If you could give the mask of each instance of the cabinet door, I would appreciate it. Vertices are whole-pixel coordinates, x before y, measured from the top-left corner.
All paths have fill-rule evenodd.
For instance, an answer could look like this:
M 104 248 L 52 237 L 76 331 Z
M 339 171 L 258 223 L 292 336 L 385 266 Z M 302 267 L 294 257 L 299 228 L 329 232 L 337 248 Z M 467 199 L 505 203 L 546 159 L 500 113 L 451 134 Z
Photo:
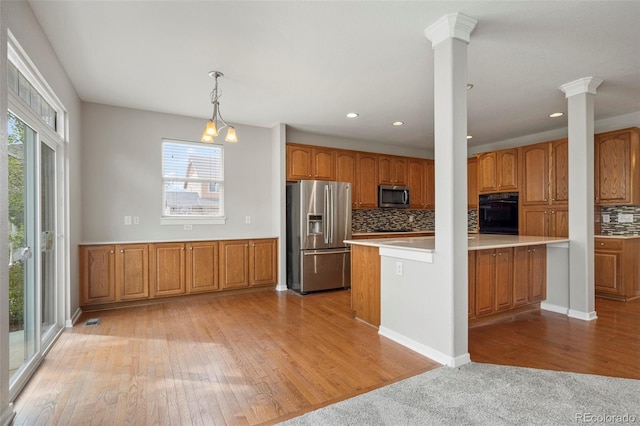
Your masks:
M 377 208 L 378 203 L 377 199 L 378 185 L 378 172 L 377 165 L 378 161 L 377 154 L 357 153 L 356 158 L 356 196 L 358 208 Z
M 552 206 L 549 213 L 549 236 L 556 237 L 561 237 L 568 238 L 569 232 L 568 207 L 560 207 Z
M 425 177 L 426 177 L 425 184 L 425 209 L 435 209 L 435 166 L 433 160 L 426 160 Z
M 312 150 L 312 170 L 313 178 L 318 180 L 335 181 L 335 151 L 331 149 L 320 148 L 314 147 Z
M 312 149 L 309 147 L 303 147 L 295 145 L 287 145 L 286 150 L 286 169 L 287 171 L 286 176 L 287 180 L 291 180 L 312 179 L 312 166 L 311 153 Z
M 497 186 L 497 181 L 496 177 L 497 169 L 497 152 L 488 152 L 478 156 L 478 188 L 479 192 L 491 192 L 496 190 Z
M 188 293 L 196 293 L 214 291 L 219 289 L 218 277 L 219 259 L 218 242 L 194 242 L 186 244 L 186 287 Z
M 176 295 L 185 293 L 185 247 L 184 243 L 163 243 L 151 245 L 150 271 L 151 295 L 153 297 Z
M 250 285 L 260 285 L 275 284 L 277 281 L 277 241 L 273 239 L 255 240 L 250 241 L 250 248 L 249 265 L 250 269 L 249 280 Z
M 394 184 L 393 176 L 393 172 L 392 170 L 393 166 L 392 157 L 388 156 L 380 155 L 378 157 L 378 183 L 385 185 L 390 185 Z
M 248 287 L 249 283 L 249 278 L 248 274 L 249 268 L 249 242 L 245 240 L 238 240 L 236 241 L 222 241 L 219 243 L 220 251 L 220 284 L 223 289 Z
M 594 257 L 595 289 L 599 292 L 614 294 L 621 294 L 621 251 L 610 251 L 596 250 Z
M 518 149 L 510 149 L 508 150 L 502 150 L 497 152 L 497 168 L 498 188 L 500 191 L 509 190 L 518 190 Z
M 468 318 L 472 318 L 475 317 L 475 302 L 476 298 L 475 294 L 476 284 L 476 251 L 468 251 Z
M 552 142 L 551 164 L 551 200 L 553 204 L 564 204 L 568 203 L 568 139 L 563 139 Z
M 495 288 L 494 284 L 495 272 L 495 250 L 478 250 L 476 253 L 476 271 L 475 312 L 476 316 L 480 316 L 489 314 L 495 312 Z
M 471 158 L 467 160 L 467 179 L 468 201 L 468 209 L 478 209 L 478 173 L 477 158 Z
M 523 184 L 520 199 L 522 205 L 548 205 L 549 183 L 549 144 L 542 143 L 521 148 L 522 160 L 522 180 Z
M 345 151 L 339 150 L 336 154 L 336 181 L 341 182 L 347 182 L 351 183 L 353 189 L 356 179 L 356 156 L 354 152 L 349 151 Z
M 513 272 L 514 276 L 513 285 L 513 306 L 516 307 L 528 304 L 529 302 L 530 271 L 529 260 L 530 247 L 524 246 L 517 247 L 514 247 L 514 253 Z
M 147 244 L 132 244 L 130 245 L 122 245 L 116 246 L 116 280 L 117 300 L 126 300 L 143 299 L 149 297 L 149 278 L 148 274 L 149 268 L 149 250 Z
M 409 159 L 407 169 L 408 167 L 408 185 L 411 191 L 410 200 L 410 208 L 421 209 L 425 208 L 425 203 L 426 161 L 419 159 Z
M 529 261 L 529 293 L 528 298 L 530 303 L 542 301 L 546 299 L 546 274 L 547 270 L 546 266 L 547 262 L 547 258 L 546 245 L 539 245 L 528 247 Z
M 597 136 L 595 140 L 595 157 L 596 161 L 595 170 L 595 195 L 597 204 L 605 204 L 626 203 L 629 201 L 628 192 L 629 160 L 630 138 L 630 134 L 626 132 L 618 134 Z
M 407 159 L 400 157 L 392 157 L 392 175 L 393 181 L 395 185 L 406 185 L 407 179 Z
M 496 311 L 506 310 L 512 308 L 513 302 L 513 296 L 512 292 L 513 286 L 513 249 L 511 248 L 495 249 L 495 298 L 496 302 L 495 307 Z
M 545 207 L 523 207 L 521 210 L 519 229 L 520 235 L 533 236 L 549 236 L 549 208 Z
M 82 260 L 82 305 L 114 302 L 116 300 L 115 285 L 115 246 L 88 246 L 82 248 L 81 252 Z

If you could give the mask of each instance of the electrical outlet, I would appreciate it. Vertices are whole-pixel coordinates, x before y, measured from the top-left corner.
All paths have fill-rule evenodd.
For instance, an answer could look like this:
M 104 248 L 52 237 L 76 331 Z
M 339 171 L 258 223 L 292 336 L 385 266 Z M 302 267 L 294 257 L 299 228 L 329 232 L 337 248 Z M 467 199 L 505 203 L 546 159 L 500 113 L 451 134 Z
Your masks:
M 193 225 L 189 224 L 185 224 L 184 226 L 184 230 L 189 231 L 193 230 Z
M 138 216 L 134 216 L 133 219 L 133 223 L 134 225 L 138 225 L 140 222 L 140 218 Z
M 403 275 L 403 266 L 402 262 L 396 262 L 396 275 L 401 276 Z
M 131 216 L 124 216 L 124 225 L 130 225 L 132 224 L 132 220 Z
M 414 222 L 414 218 L 415 219 L 413 215 L 409 215 L 409 222 Z
M 621 223 L 633 223 L 633 214 L 624 214 L 620 213 L 619 215 L 618 213 L 618 222 Z
M 610 223 L 610 215 L 608 214 L 603 214 L 602 217 L 602 222 L 605 223 Z

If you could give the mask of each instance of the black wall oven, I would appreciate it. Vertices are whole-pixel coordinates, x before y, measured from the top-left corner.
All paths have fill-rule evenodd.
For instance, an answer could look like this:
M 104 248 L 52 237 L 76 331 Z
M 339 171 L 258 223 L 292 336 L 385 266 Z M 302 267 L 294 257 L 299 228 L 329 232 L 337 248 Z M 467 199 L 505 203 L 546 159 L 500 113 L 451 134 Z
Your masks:
M 506 192 L 502 193 L 483 194 L 479 195 L 479 209 L 478 214 L 479 228 L 479 232 L 483 234 L 495 234 L 518 235 L 518 192 Z

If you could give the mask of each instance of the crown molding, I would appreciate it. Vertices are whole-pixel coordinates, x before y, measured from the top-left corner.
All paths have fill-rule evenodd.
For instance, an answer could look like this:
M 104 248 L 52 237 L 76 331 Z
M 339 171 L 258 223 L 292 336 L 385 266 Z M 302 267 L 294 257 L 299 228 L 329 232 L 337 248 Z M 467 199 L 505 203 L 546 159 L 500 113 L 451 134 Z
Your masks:
M 596 90 L 603 81 L 604 80 L 596 77 L 586 77 L 561 85 L 558 89 L 565 93 L 565 97 L 568 98 L 575 95 L 585 93 L 596 94 Z
M 444 16 L 434 23 L 425 29 L 424 34 L 432 43 L 432 47 L 434 48 L 441 42 L 450 38 L 458 39 L 466 43 L 470 43 L 470 35 L 477 23 L 477 20 L 460 13 L 452 13 Z

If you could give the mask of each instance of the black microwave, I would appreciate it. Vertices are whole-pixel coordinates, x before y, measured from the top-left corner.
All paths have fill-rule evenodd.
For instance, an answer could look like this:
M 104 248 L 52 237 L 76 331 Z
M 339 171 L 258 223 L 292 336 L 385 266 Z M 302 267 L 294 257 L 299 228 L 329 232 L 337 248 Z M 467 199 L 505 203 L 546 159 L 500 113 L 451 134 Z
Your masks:
M 393 186 L 379 185 L 378 198 L 378 207 L 383 208 L 408 208 L 410 203 L 410 188 L 405 186 Z
M 479 207 L 478 216 L 479 232 L 482 234 L 495 234 L 518 235 L 518 192 L 506 192 L 502 193 L 483 194 L 479 195 Z

